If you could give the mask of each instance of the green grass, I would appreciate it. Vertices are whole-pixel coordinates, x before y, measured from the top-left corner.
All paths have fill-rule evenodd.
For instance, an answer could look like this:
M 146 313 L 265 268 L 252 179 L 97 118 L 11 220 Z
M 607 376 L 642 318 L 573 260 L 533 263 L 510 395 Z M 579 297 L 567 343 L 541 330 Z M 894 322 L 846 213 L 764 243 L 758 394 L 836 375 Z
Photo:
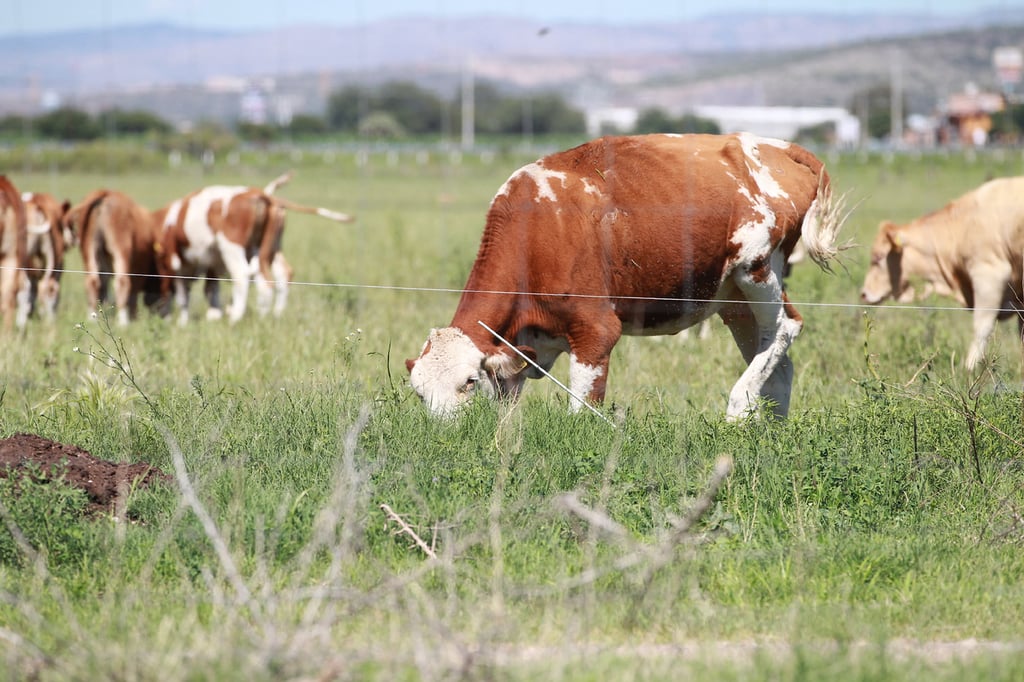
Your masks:
M 115 186 L 154 208 L 204 183 L 262 184 L 293 165 L 297 176 L 281 193 L 296 201 L 355 212 L 359 222 L 341 227 L 302 215 L 291 215 L 284 245 L 296 272 L 289 308 L 281 319 L 248 317 L 233 327 L 196 320 L 187 329 L 147 316 L 125 330 L 88 318 L 80 274 L 68 273 L 58 321 L 6 336 L 0 360 L 0 437 L 23 430 L 75 444 L 111 461 L 147 461 L 173 473 L 177 451 L 195 495 L 170 487 L 136 491 L 129 498 L 127 520 L 79 518 L 79 497 L 51 487 L 0 491 L 0 650 L 7 679 L 639 679 L 1020 679 L 1024 620 L 1021 353 L 1014 329 L 1002 324 L 991 347 L 994 362 L 977 383 L 957 368 L 971 334 L 966 312 L 857 306 L 869 245 L 880 219 L 906 220 L 939 206 L 988 177 L 1022 173 L 1020 154 L 890 159 L 847 156 L 828 159 L 834 181 L 855 207 L 844 234 L 857 243 L 833 276 L 799 265 L 788 287 L 807 323 L 791 352 L 797 370 L 791 418 L 781 423 L 728 424 L 722 418 L 728 392 L 743 364 L 720 322 L 709 340 L 623 339 L 613 357 L 606 412 L 618 429 L 589 414 L 569 415 L 565 397 L 548 383 L 531 382 L 519 407 L 474 402 L 455 424 L 430 420 L 407 387 L 404 359 L 417 354 L 429 328 L 449 321 L 465 278 L 492 194 L 524 158 L 503 155 L 492 159 L 371 155 L 364 165 L 342 152 L 331 160 L 307 151 L 302 159 L 260 154 L 203 177 L 195 167 L 130 173 L 10 172 L 15 185 L 77 200 L 98 186 Z M 721 454 L 734 466 L 707 512 L 687 534 L 678 525 L 705 492 Z M 395 511 L 437 554 L 430 560 L 380 507 Z M 594 512 L 591 521 L 567 508 L 566 493 Z M 18 527 L 30 547 L 15 542 L 9 528 Z

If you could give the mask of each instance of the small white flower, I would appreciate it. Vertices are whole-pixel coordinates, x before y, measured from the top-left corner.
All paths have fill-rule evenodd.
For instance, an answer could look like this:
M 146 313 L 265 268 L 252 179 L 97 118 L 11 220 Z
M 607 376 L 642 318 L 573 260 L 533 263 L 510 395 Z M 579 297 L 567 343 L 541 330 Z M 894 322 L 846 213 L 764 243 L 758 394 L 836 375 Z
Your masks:
M 95 313 L 95 311 L 90 314 L 91 319 L 97 319 L 98 316 L 96 311 Z
M 79 353 L 80 352 L 80 348 L 76 346 L 77 347 L 73 347 L 72 351 L 75 353 Z

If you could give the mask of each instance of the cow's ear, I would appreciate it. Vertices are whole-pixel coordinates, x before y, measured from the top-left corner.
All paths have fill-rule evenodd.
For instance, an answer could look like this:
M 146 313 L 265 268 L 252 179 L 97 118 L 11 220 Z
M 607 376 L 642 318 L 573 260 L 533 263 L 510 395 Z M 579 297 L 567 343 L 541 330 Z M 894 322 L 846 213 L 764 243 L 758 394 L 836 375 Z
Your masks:
M 61 216 L 66 215 L 70 210 L 72 205 L 70 201 L 65 199 L 61 205 Z
M 492 355 L 489 355 L 484 359 L 483 366 L 486 371 L 499 379 L 508 379 L 517 375 L 529 366 L 526 360 L 518 355 L 513 355 L 502 353 L 496 353 Z M 526 351 L 532 352 L 532 349 L 527 348 Z
M 890 221 L 883 221 L 880 226 L 882 230 L 889 242 L 893 251 L 900 252 L 903 247 L 903 241 L 897 226 L 896 224 Z
M 413 368 L 415 365 L 417 358 L 410 358 L 405 361 L 405 364 L 408 372 L 411 373 Z

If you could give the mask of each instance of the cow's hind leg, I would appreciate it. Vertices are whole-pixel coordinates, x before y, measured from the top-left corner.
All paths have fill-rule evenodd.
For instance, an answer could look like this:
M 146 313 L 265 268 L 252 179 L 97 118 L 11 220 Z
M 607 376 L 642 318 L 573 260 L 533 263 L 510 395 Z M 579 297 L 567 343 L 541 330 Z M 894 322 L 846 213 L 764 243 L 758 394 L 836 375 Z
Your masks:
M 740 267 L 734 274 L 734 281 L 749 303 L 749 314 L 736 313 L 737 308 L 733 306 L 730 312 L 723 311 L 723 319 L 729 327 L 748 366 L 730 392 L 726 418 L 733 421 L 757 412 L 761 397 L 771 401 L 774 415 L 783 418 L 788 412 L 793 375 L 793 366 L 787 355 L 789 347 L 802 328 L 802 319 L 786 298 L 781 286 L 780 274 L 783 265 L 781 253 L 775 252 L 770 261 L 755 261 L 755 265 Z
M 247 307 L 250 276 L 249 260 L 246 256 L 244 247 L 222 237 L 220 241 L 220 251 L 224 265 L 232 281 L 232 298 L 228 313 L 229 322 L 234 323 L 238 321 L 243 317 Z

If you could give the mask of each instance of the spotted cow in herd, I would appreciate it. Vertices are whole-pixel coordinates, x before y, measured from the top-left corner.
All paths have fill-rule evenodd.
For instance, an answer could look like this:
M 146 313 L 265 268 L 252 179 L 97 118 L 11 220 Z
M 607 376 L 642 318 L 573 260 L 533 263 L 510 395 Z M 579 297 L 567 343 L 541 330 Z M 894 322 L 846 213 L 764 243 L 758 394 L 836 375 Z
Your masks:
M 146 306 L 155 307 L 160 303 L 163 288 L 157 268 L 156 251 L 158 232 L 154 215 L 127 195 L 115 190 L 101 189 L 91 193 L 83 201 L 69 209 L 64 217 L 64 224 L 81 250 L 88 302 L 92 311 L 108 300 L 108 285 L 113 282 L 118 324 L 126 324 L 137 316 L 140 296 Z
M 26 220 L 24 204 L 20 195 L 11 182 L 6 176 L 0 175 L 0 314 L 4 330 L 12 329 L 16 320 L 16 310 L 22 305 L 27 292 L 24 270 L 26 259 Z
M 26 272 L 28 283 L 28 295 L 24 305 L 19 306 L 19 322 L 23 324 L 31 314 L 36 313 L 41 319 L 53 320 L 60 295 L 61 276 L 63 272 L 65 250 L 70 246 L 72 237 L 64 225 L 64 217 L 70 208 L 70 201 L 60 202 L 50 194 L 38 192 L 25 192 L 22 197 L 25 206 L 27 225 Z
M 835 240 L 842 219 L 822 162 L 803 147 L 777 140 L 736 133 L 732 135 L 652 135 L 603 138 L 545 157 L 516 171 L 492 199 L 478 254 L 450 326 L 432 330 L 418 358 L 406 361 L 412 387 L 435 415 L 450 415 L 473 394 L 517 397 L 526 379 L 542 375 L 525 357 L 547 372 L 561 353 L 569 353 L 570 406 L 578 411 L 584 399 L 598 404 L 605 397 L 610 355 L 621 335 L 674 334 L 717 313 L 724 320 L 748 365 L 730 392 L 726 415 L 733 420 L 761 411 L 764 398 L 775 415 L 784 416 L 789 407 L 793 368 L 786 351 L 803 326 L 801 318 L 784 293 L 780 280 L 786 260 L 802 236 L 809 257 L 825 269 L 836 253 Z
M 250 279 L 255 278 L 257 289 L 257 309 L 262 315 L 272 310 L 276 315 L 283 311 L 292 269 L 280 249 L 287 210 L 313 214 L 339 222 L 350 222 L 354 219 L 349 215 L 323 208 L 305 206 L 274 195 L 274 191 L 291 176 L 283 175 L 262 189 L 243 186 L 208 186 L 175 201 L 162 211 L 161 259 L 163 271 L 173 276 L 175 300 L 179 309 L 179 323 L 186 324 L 189 318 L 189 298 L 192 281 L 205 276 L 209 303 L 207 318 L 217 319 L 223 316 L 219 295 L 219 278 L 227 276 L 232 282 L 232 300 L 227 315 L 232 323 L 241 319 L 246 309 Z
M 922 296 L 933 293 L 955 297 L 963 306 L 973 309 L 973 338 L 963 364 L 971 371 L 983 360 L 988 341 L 998 319 L 1017 318 L 1019 331 L 1024 339 L 1024 177 L 993 179 L 941 208 L 902 225 L 882 221 L 872 247 L 870 264 L 861 293 L 863 302 L 876 305 L 891 297 L 902 302 L 914 301 L 915 293 L 910 281 L 917 279 L 926 283 Z

